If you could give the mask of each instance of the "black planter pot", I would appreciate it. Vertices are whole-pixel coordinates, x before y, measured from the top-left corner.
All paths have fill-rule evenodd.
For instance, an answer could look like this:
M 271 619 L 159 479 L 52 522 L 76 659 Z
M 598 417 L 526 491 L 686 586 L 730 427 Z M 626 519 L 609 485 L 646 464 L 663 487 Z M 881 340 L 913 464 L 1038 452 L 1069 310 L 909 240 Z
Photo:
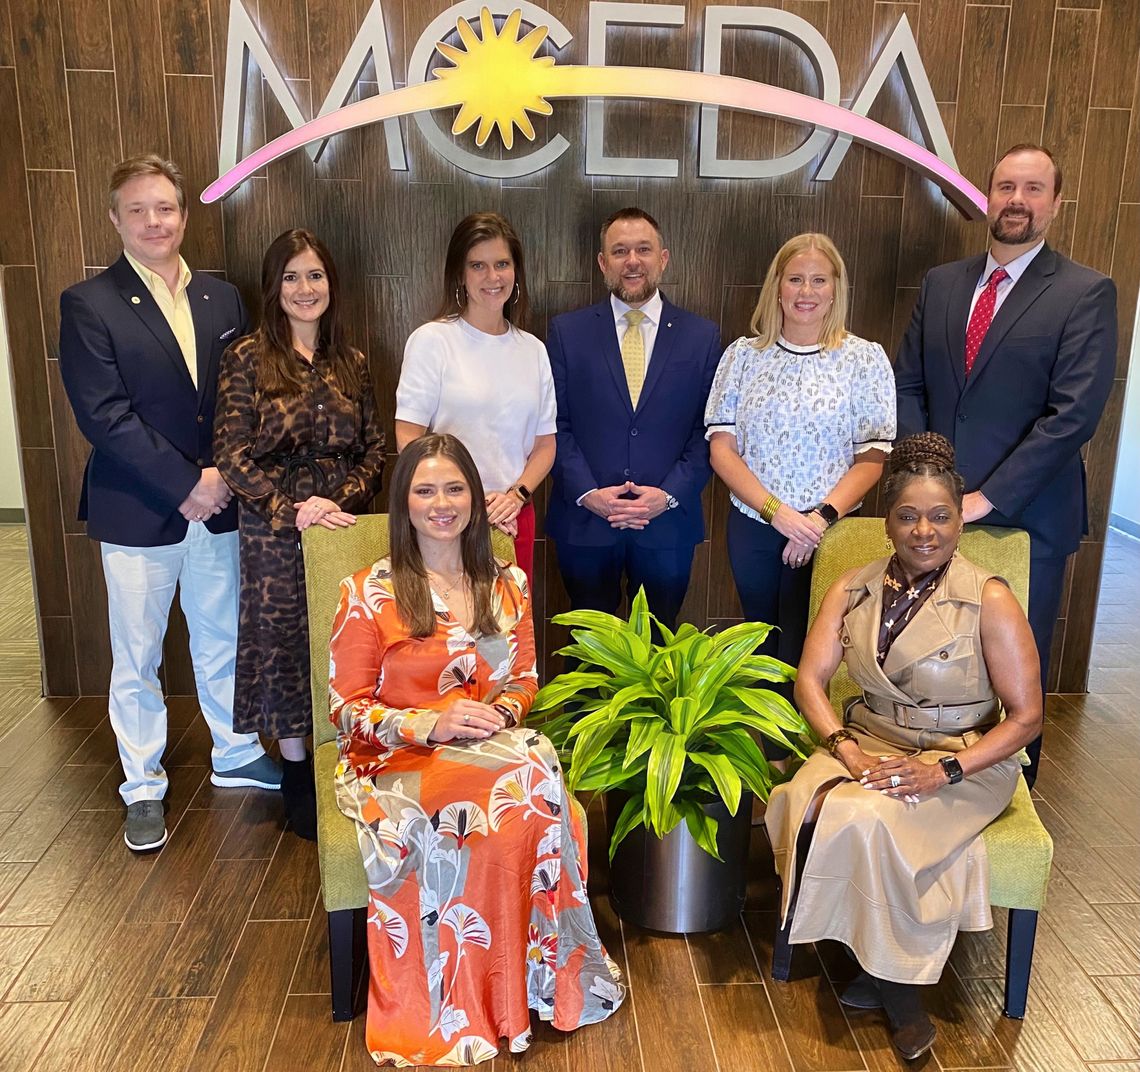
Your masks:
M 720 800 L 705 805 L 705 813 L 718 822 L 717 844 L 723 863 L 708 854 L 693 840 L 684 821 L 662 839 L 641 826 L 629 833 L 619 846 L 610 867 L 610 895 L 616 911 L 623 920 L 649 930 L 676 934 L 715 931 L 730 926 L 744 907 L 751 828 L 752 794 L 744 793 L 734 817 Z M 608 793 L 606 799 L 607 827 L 612 831 L 627 798 L 621 793 Z

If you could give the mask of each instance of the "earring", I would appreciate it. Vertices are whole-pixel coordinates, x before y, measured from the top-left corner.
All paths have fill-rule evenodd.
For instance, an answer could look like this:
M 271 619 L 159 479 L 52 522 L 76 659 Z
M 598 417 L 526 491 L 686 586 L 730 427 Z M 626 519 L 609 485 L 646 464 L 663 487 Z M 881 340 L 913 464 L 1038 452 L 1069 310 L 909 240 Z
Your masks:
M 513 300 L 518 300 L 521 296 L 521 291 L 519 283 L 516 280 L 515 291 Z
M 455 292 L 455 302 L 458 307 L 462 308 L 464 304 L 460 297 L 460 286 L 457 285 Z

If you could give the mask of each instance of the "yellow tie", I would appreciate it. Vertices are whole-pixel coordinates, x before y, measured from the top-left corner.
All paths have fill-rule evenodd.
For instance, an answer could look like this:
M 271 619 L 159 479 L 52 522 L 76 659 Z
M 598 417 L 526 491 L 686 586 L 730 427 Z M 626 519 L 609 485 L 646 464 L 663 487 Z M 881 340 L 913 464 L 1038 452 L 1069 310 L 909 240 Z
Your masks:
M 636 408 L 644 380 L 645 372 L 645 348 L 640 326 L 647 314 L 639 310 L 629 310 L 625 315 L 627 326 L 621 341 L 622 360 L 625 372 L 632 405 Z

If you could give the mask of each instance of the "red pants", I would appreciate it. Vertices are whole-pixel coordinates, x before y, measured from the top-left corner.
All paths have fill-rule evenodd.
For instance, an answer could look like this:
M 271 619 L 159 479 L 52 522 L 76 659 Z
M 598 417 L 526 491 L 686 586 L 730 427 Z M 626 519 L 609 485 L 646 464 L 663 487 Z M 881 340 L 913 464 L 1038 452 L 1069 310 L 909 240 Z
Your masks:
M 522 508 L 517 516 L 518 532 L 514 542 L 517 565 L 526 573 L 531 600 L 534 598 L 533 571 L 535 532 L 535 513 L 533 503 L 528 501 Z

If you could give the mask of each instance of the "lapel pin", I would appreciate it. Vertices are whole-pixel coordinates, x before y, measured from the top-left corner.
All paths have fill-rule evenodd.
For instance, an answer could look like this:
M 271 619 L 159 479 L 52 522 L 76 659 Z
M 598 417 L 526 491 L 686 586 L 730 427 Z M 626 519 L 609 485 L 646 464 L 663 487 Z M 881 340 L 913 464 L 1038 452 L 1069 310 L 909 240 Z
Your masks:
M 131 303 L 137 305 L 141 303 L 141 299 L 137 296 L 131 296 Z
M 209 296 L 210 295 L 206 294 L 204 295 L 203 296 L 203 300 L 207 301 L 209 300 Z
M 666 326 L 667 328 L 671 328 L 672 326 L 671 322 L 667 322 Z

